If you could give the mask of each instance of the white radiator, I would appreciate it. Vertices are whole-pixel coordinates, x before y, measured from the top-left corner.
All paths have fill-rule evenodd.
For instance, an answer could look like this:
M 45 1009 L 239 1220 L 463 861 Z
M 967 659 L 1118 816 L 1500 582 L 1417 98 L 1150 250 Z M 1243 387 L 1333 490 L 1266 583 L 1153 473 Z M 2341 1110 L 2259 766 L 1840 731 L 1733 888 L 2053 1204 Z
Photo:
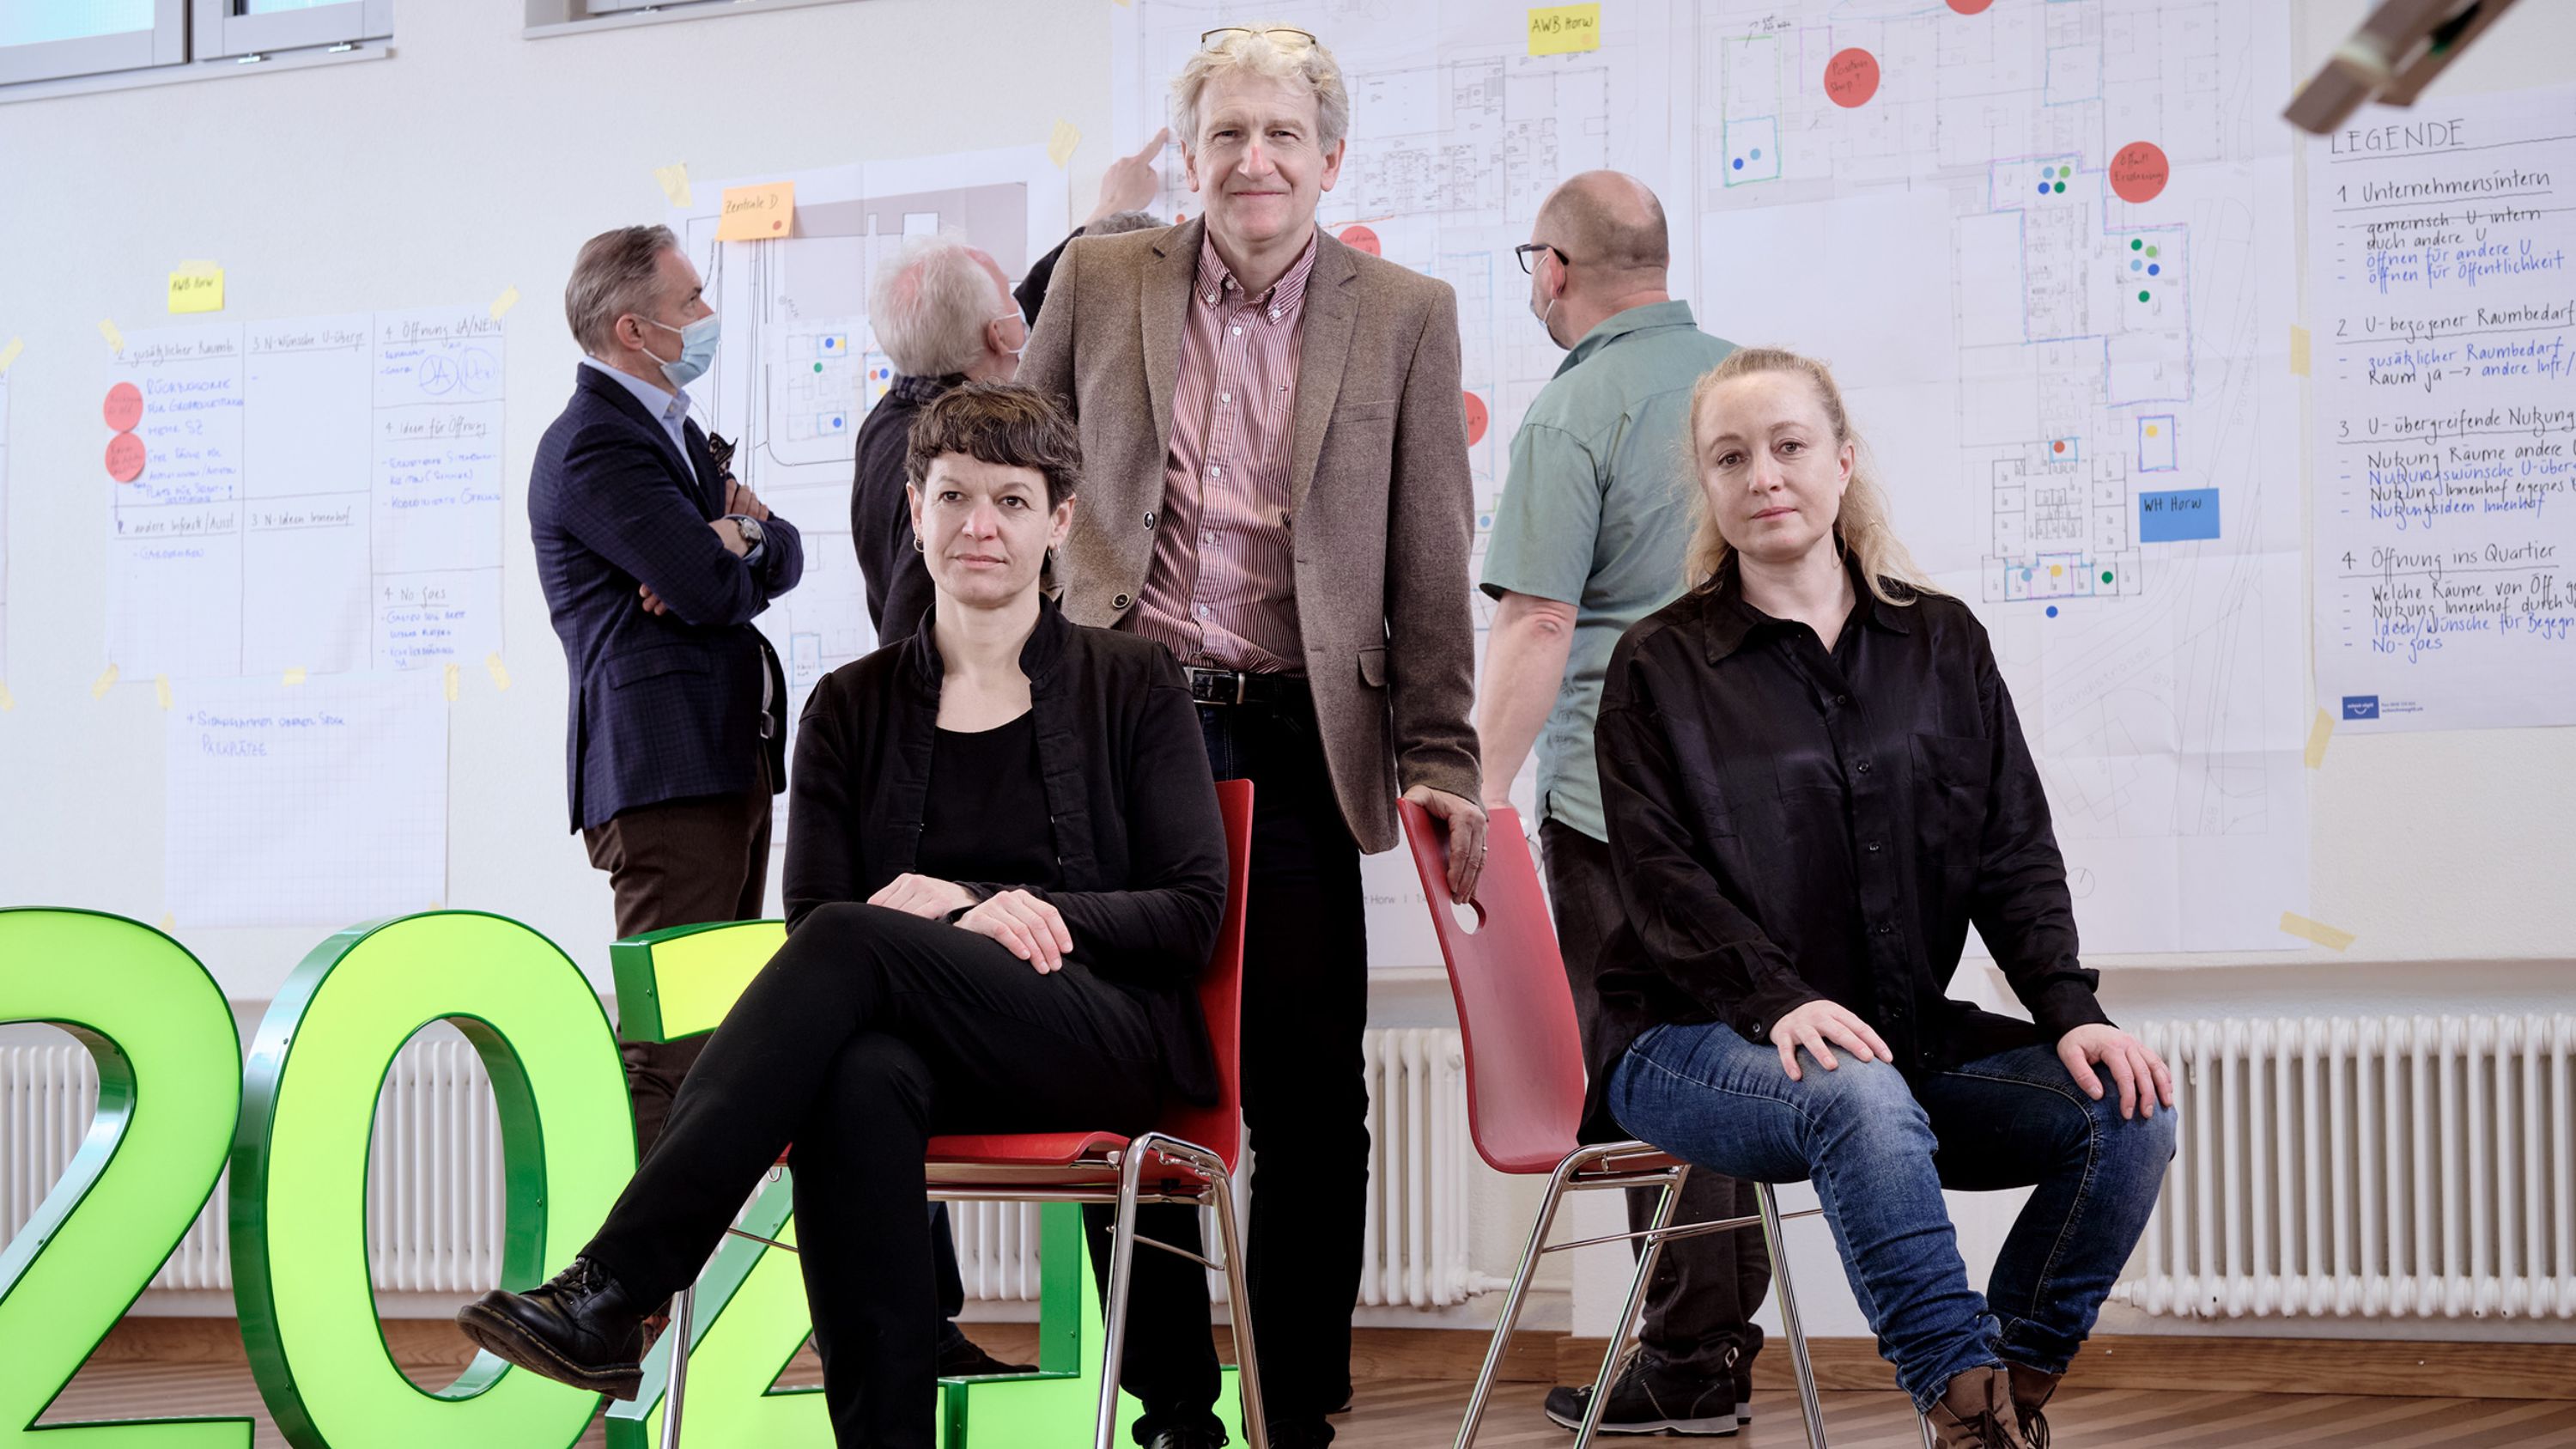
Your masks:
M 2576 1317 L 2576 1015 L 2253 1019 L 2147 1023 L 2139 1034 L 2174 1066 L 2184 1096 L 2180 1146 L 2145 1237 L 2113 1297 L 2151 1313 L 2187 1316 Z
M 464 1295 L 497 1283 L 502 1228 L 500 1131 L 491 1091 L 472 1046 L 453 1036 L 416 1039 L 398 1056 L 379 1100 L 369 1168 L 368 1221 L 371 1275 L 378 1291 Z M 1433 1307 L 1456 1303 L 1487 1285 L 1468 1273 L 1466 1174 L 1469 1155 L 1460 1039 L 1454 1030 L 1371 1031 L 1363 1046 L 1371 1098 L 1372 1180 L 1369 1192 L 1362 1302 Z M 28 1220 L 76 1151 L 96 1108 L 96 1077 L 86 1050 L 67 1045 L 0 1047 L 0 1242 Z M 1039 1295 L 1039 1223 L 1033 1204 L 952 1204 L 961 1271 L 970 1300 L 1035 1301 Z M 156 1289 L 227 1291 L 231 1285 L 223 1184 L 151 1286 Z

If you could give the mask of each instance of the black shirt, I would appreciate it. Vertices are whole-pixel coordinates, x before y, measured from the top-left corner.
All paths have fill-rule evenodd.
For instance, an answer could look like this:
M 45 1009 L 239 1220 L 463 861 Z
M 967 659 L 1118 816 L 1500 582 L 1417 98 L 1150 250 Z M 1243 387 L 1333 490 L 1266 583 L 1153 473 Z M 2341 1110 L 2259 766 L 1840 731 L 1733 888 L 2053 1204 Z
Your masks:
M 871 621 L 881 645 L 902 641 L 930 609 L 935 592 L 925 562 L 916 547 L 907 494 L 909 432 L 914 420 L 929 403 L 966 380 L 962 374 L 933 378 L 897 375 L 888 392 L 867 414 L 854 440 L 855 459 L 851 509 L 852 535 Z
M 936 729 L 916 872 L 949 881 L 975 880 L 1001 887 L 1053 888 L 1061 883 L 1038 759 L 1034 709 L 997 728 L 973 733 Z
M 1889 586 L 1905 605 L 1881 603 L 1854 573 L 1857 604 L 1830 651 L 1807 624 L 1773 619 L 1744 602 L 1731 569 L 1714 590 L 1689 593 L 1625 633 L 1608 668 L 1596 739 L 1612 856 L 1627 923 L 1603 956 L 1602 1013 L 1590 1047 L 1593 1134 L 1617 1133 L 1599 1103 L 1610 1071 L 1636 1036 L 1655 1023 L 1722 1021 L 1755 1043 L 1788 1011 L 1826 997 L 1872 1023 L 1908 1073 L 1931 1071 L 2106 1019 L 2093 992 L 2099 974 L 2080 966 L 2069 893 L 2042 786 L 1982 626 L 1959 600 Z M 1972 923 L 2037 1027 L 1945 999 Z

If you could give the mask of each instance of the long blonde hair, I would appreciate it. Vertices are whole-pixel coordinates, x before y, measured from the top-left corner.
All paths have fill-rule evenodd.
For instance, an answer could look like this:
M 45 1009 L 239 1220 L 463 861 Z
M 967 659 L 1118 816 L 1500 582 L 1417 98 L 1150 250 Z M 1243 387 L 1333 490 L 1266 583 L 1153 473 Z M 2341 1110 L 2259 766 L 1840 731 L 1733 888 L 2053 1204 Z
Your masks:
M 1871 452 L 1851 427 L 1841 393 L 1828 367 L 1820 361 L 1780 348 L 1738 348 L 1698 380 L 1690 399 L 1689 482 L 1694 530 L 1686 555 L 1685 582 L 1694 593 L 1714 591 L 1732 562 L 1734 549 L 1723 537 L 1700 476 L 1698 420 L 1709 397 L 1722 384 L 1754 373 L 1785 372 L 1804 376 L 1814 388 L 1839 445 L 1853 445 L 1856 457 L 1833 529 L 1838 550 L 1857 558 L 1864 581 L 1878 599 L 1897 606 L 1910 603 L 1916 594 L 1937 592 L 1892 530 L 1886 497 L 1878 482 Z

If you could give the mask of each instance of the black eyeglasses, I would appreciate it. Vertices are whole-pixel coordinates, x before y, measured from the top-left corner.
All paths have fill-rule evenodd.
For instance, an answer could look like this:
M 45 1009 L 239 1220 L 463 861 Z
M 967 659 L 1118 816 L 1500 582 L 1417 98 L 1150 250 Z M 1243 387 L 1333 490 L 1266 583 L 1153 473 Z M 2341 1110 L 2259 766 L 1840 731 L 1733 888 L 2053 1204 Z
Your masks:
M 1533 242 L 1514 247 L 1514 253 L 1525 275 L 1534 274 L 1533 254 L 1546 253 L 1554 255 L 1562 266 L 1572 266 L 1571 259 L 1560 249 L 1551 244 Z
M 1314 35 L 1303 30 L 1284 26 L 1264 27 L 1226 26 L 1208 30 L 1202 33 L 1200 40 L 1203 48 L 1209 48 L 1217 38 L 1235 35 L 1261 35 L 1271 37 L 1292 37 L 1310 47 L 1318 45 L 1318 40 Z

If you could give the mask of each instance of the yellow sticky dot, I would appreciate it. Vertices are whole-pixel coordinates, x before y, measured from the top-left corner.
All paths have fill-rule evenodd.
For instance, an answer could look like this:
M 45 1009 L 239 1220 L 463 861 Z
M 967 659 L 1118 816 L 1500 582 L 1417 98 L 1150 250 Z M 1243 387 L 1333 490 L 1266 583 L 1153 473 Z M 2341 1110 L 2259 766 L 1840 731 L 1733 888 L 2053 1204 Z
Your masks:
M 2159 436 L 2159 425 L 2153 424 L 2147 424 L 2145 430 L 2146 436 L 2151 438 Z
M 157 706 L 165 711 L 172 707 L 173 700 L 168 675 L 160 674 L 155 677 L 155 694 Z
M 1080 133 L 1071 123 L 1059 118 L 1054 124 L 1047 147 L 1047 153 L 1051 162 L 1059 167 L 1065 166 L 1078 146 L 1081 138 Z
M 494 320 L 499 320 L 518 303 L 521 294 L 515 286 L 510 286 L 503 291 L 492 304 L 489 315 Z
M 2062 566 L 2052 565 L 2050 571 L 2052 578 L 2062 576 L 2064 570 Z
M 302 667 L 293 667 L 284 671 L 282 681 L 285 686 L 298 686 L 306 682 L 307 676 L 307 670 Z
M 485 662 L 487 671 L 498 689 L 507 690 L 510 686 L 510 676 L 500 654 L 496 651 L 487 654 Z
M 460 688 L 460 670 L 458 665 L 449 662 L 444 668 L 443 687 L 446 700 L 453 703 L 458 697 Z
M 105 695 L 116 683 L 120 673 L 119 667 L 111 662 L 92 685 L 91 690 L 94 699 L 103 699 Z
M 2286 911 L 2281 917 L 2280 928 L 2283 932 L 2297 936 L 2333 950 L 2344 951 L 2358 938 L 2353 933 Z

